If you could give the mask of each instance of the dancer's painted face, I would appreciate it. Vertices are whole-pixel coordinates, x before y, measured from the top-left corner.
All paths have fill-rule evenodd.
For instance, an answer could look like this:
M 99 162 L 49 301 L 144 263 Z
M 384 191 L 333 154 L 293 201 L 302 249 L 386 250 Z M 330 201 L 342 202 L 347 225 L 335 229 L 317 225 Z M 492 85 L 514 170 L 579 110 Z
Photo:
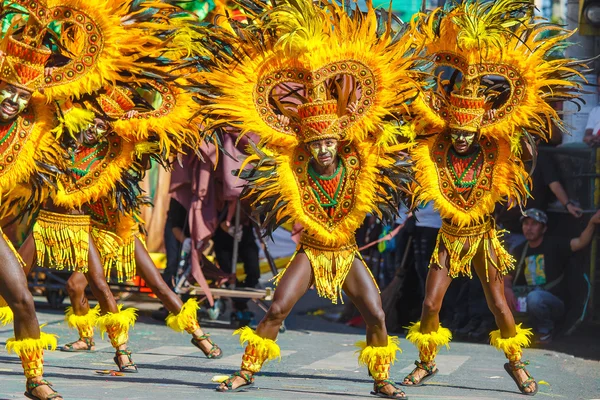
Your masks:
M 308 145 L 309 150 L 312 156 L 319 166 L 326 167 L 331 165 L 336 159 L 337 154 L 338 140 L 331 138 L 310 142 Z
M 464 154 L 468 153 L 471 147 L 475 140 L 476 133 L 457 129 L 451 129 L 451 138 L 454 149 L 458 154 Z
M 82 143 L 88 146 L 92 146 L 98 143 L 107 133 L 110 129 L 110 126 L 108 122 L 100 118 L 94 118 L 93 124 L 90 124 L 87 129 L 81 132 L 81 136 L 80 138 Z
M 32 95 L 33 94 L 29 91 L 4 82 L 0 82 L 0 121 L 9 121 L 15 118 L 26 109 L 30 102 Z

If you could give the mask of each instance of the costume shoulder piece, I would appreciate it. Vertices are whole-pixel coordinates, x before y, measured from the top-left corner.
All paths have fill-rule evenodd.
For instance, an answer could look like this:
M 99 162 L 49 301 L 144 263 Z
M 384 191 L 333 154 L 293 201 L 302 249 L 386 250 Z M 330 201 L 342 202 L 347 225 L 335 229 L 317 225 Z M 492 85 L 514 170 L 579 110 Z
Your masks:
M 41 154 L 52 146 L 47 139 L 53 139 L 50 133 L 52 129 L 53 115 L 45 103 L 45 98 L 38 94 L 34 94 L 29 106 L 13 121 L 4 125 L 0 125 L 0 189 L 6 196 L 18 183 L 26 181 L 36 172 L 40 169 L 36 161 Z
M 482 137 L 479 142 L 479 149 L 470 155 L 461 157 L 453 152 L 450 134 L 446 133 L 419 139 L 411 152 L 415 166 L 415 179 L 419 184 L 415 191 L 419 201 L 425 203 L 433 201 L 441 216 L 452 220 L 453 225 L 463 226 L 476 222 L 482 222 L 486 216 L 492 213 L 497 202 L 508 201 L 512 204 L 522 204 L 528 196 L 529 178 L 521 160 L 511 152 L 509 142 L 505 139 L 497 139 L 489 137 Z

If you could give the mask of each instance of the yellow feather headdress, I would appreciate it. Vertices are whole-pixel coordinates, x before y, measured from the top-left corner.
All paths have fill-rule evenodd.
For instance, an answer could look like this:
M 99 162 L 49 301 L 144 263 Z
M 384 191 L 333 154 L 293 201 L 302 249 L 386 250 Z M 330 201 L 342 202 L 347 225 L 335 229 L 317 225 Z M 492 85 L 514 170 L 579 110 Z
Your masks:
M 455 72 L 452 76 L 439 75 L 437 88 L 423 93 L 413 105 L 413 120 L 418 130 L 428 134 L 441 131 L 456 122 L 456 101 L 448 94 L 460 95 L 477 104 L 471 111 L 479 108 L 478 116 L 462 114 L 459 118 L 475 118 L 470 127 L 476 127 L 481 135 L 511 141 L 512 152 L 520 152 L 520 140 L 525 133 L 547 138 L 551 122 L 563 129 L 563 124 L 552 103 L 558 101 L 577 101 L 582 86 L 575 79 L 585 80 L 581 74 L 583 64 L 576 60 L 565 58 L 558 54 L 566 45 L 566 41 L 573 33 L 533 15 L 534 3 L 517 0 L 467 0 L 445 9 L 437 9 L 430 13 L 417 15 L 412 22 L 415 29 L 415 40 L 423 44 L 427 55 L 437 67 L 444 67 Z M 479 97 L 485 99 L 483 105 L 476 101 Z
M 291 146 L 328 136 L 340 137 L 349 140 L 363 140 L 370 134 L 392 141 L 398 126 L 387 120 L 394 120 L 392 112 L 403 110 L 411 99 L 417 96 L 424 80 L 418 71 L 418 49 L 412 41 L 400 39 L 409 36 L 410 32 L 399 33 L 392 28 L 393 20 L 382 20 L 381 15 L 367 1 L 367 11 L 349 10 L 334 1 L 317 2 L 303 1 L 281 1 L 272 9 L 265 4 L 262 14 L 255 14 L 249 9 L 246 25 L 231 19 L 228 24 L 234 28 L 210 26 L 196 46 L 200 48 L 192 53 L 202 54 L 202 49 L 220 48 L 225 50 L 200 58 L 199 65 L 201 71 L 194 78 L 197 82 L 200 121 L 208 132 L 230 125 L 238 127 L 242 134 L 253 132 L 260 136 L 261 144 Z M 288 117 L 289 124 L 281 123 L 281 116 Z M 348 105 L 355 107 L 354 112 L 347 112 Z M 312 104 L 316 105 L 307 112 L 305 108 Z M 313 119 L 308 127 L 306 117 Z

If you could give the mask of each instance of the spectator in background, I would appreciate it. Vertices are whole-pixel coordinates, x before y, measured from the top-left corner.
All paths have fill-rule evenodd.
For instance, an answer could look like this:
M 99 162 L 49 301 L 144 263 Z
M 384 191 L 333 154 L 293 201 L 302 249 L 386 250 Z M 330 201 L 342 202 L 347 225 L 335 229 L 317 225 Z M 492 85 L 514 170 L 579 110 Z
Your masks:
M 583 210 L 569 198 L 564 188 L 560 182 L 560 176 L 555 164 L 550 154 L 540 150 L 538 153 L 536 166 L 531 177 L 532 181 L 531 195 L 526 204 L 527 208 L 534 208 L 539 210 L 546 211 L 553 195 L 554 195 L 567 212 L 576 218 L 580 218 L 583 214 Z M 496 221 L 501 227 L 509 232 L 505 238 L 509 251 L 525 241 L 521 228 L 521 211 L 517 206 L 511 209 L 501 208 L 498 214 Z
M 600 145 L 600 105 L 597 105 L 590 111 L 585 129 L 584 134 L 583 142 L 587 144 L 591 147 L 596 147 Z M 600 92 L 600 72 L 598 72 L 596 77 L 597 91 Z
M 185 155 L 180 161 L 176 161 L 173 166 L 169 191 L 170 193 L 170 200 L 165 227 L 164 236 L 164 240 L 167 260 L 167 264 L 163 274 L 163 279 L 172 290 L 174 286 L 174 279 L 178 270 L 179 259 L 183 244 L 186 239 L 190 237 L 190 233 L 188 221 L 188 211 L 192 200 L 191 177 L 191 165 L 193 155 Z
M 567 270 L 569 260 L 572 253 L 584 249 L 591 241 L 595 231 L 596 224 L 600 223 L 600 210 L 595 213 L 580 236 L 573 239 L 545 236 L 547 220 L 546 214 L 538 209 L 528 209 L 522 218 L 522 227 L 526 242 L 514 249 L 513 255 L 517 261 L 515 270 L 504 278 L 506 299 L 512 310 L 524 312 L 531 318 L 532 326 L 538 335 L 540 343 L 546 343 L 551 340 L 556 323 L 563 317 L 565 310 L 564 300 L 565 296 L 564 275 Z

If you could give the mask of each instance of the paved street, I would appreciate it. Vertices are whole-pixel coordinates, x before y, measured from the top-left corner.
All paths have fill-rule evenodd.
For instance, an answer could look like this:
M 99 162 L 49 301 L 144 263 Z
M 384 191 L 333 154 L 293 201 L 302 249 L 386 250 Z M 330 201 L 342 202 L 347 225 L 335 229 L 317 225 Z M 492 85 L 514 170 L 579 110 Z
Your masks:
M 95 370 L 114 369 L 112 349 L 107 341 L 96 338 L 98 351 L 92 354 L 55 352 L 46 352 L 46 376 L 67 399 L 167 399 L 171 400 L 217 399 L 225 396 L 213 391 L 216 384 L 211 382 L 212 376 L 232 373 L 239 365 L 243 349 L 231 334 L 232 330 L 225 322 L 202 323 L 226 354 L 221 360 L 207 360 L 202 353 L 189 343 L 189 335 L 174 333 L 162 324 L 149 318 L 151 311 L 159 306 L 158 302 L 126 303 L 142 309 L 139 321 L 131 334 L 130 346 L 140 370 L 139 374 L 120 377 L 99 376 Z M 256 389 L 241 393 L 224 395 L 248 399 L 301 399 L 376 398 L 368 394 L 372 387 L 365 368 L 358 367 L 353 343 L 363 338 L 361 330 L 330 322 L 318 316 L 307 315 L 306 311 L 317 306 L 324 307 L 329 304 L 318 299 L 311 291 L 301 302 L 287 322 L 288 330 L 279 336 L 278 342 L 282 350 L 282 360 L 267 365 L 257 379 Z M 524 399 L 503 369 L 504 357 L 491 346 L 465 343 L 453 343 L 450 351 L 442 350 L 438 358 L 439 374 L 425 386 L 406 390 L 411 399 Z M 549 383 L 541 385 L 537 398 L 600 399 L 600 363 L 596 360 L 585 360 L 568 354 L 538 349 L 526 351 L 526 358 L 531 361 L 531 371 L 537 379 Z M 2 350 L 0 354 L 0 399 L 23 399 L 24 380 L 18 359 Z M 42 297 L 37 303 L 40 321 L 48 324 L 44 331 L 60 335 L 60 344 L 74 340 L 76 336 L 66 328 L 61 311 L 49 309 Z M 398 381 L 412 368 L 417 352 L 407 341 L 401 340 L 403 351 L 392 371 L 392 377 Z M 12 335 L 12 326 L 0 327 L 0 343 Z

